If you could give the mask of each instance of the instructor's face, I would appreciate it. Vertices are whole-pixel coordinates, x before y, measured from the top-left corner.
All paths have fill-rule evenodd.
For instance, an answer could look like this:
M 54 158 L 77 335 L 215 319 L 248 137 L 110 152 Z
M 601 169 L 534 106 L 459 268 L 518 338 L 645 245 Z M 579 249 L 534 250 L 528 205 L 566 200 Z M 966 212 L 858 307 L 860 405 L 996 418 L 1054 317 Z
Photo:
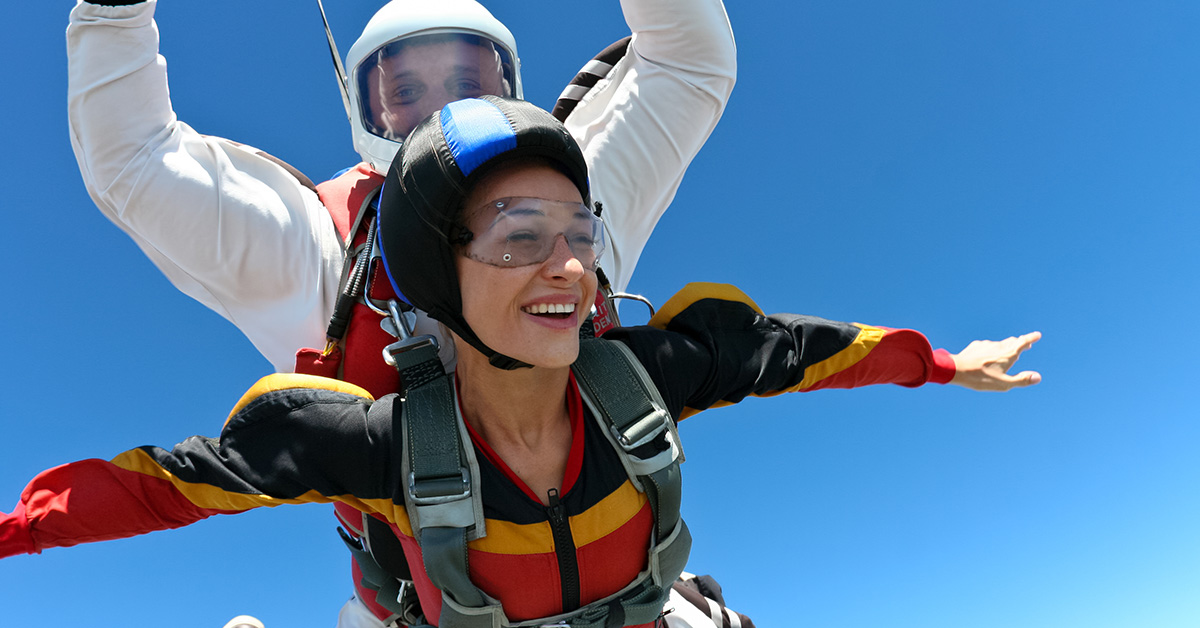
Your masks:
M 500 56 L 490 47 L 457 40 L 449 40 L 408 46 L 396 53 L 383 59 L 367 75 L 373 120 L 377 128 L 382 129 L 388 138 L 400 140 L 406 137 L 418 123 L 450 102 L 489 94 L 500 96 L 510 95 L 511 88 L 504 79 Z

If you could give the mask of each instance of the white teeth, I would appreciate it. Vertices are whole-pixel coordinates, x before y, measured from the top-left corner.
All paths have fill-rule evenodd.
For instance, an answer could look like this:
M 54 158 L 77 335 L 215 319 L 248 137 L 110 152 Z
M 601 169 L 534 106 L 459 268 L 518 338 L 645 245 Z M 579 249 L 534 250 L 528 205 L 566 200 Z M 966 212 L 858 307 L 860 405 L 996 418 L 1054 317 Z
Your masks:
M 527 306 L 522 309 L 528 313 L 535 314 L 545 314 L 549 313 L 564 314 L 574 313 L 575 309 L 575 304 L 553 304 L 541 303 L 535 305 Z

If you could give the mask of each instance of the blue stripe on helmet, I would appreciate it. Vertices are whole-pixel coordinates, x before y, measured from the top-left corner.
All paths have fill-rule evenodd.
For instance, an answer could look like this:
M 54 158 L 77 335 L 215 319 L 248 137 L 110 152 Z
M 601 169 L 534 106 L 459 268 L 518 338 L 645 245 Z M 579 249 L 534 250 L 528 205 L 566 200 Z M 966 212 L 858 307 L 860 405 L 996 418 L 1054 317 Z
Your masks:
M 515 131 L 504 114 L 496 105 L 483 100 L 469 99 L 450 103 L 441 109 L 440 120 L 445 140 L 462 174 L 467 177 L 478 167 L 489 159 L 517 147 L 517 137 Z

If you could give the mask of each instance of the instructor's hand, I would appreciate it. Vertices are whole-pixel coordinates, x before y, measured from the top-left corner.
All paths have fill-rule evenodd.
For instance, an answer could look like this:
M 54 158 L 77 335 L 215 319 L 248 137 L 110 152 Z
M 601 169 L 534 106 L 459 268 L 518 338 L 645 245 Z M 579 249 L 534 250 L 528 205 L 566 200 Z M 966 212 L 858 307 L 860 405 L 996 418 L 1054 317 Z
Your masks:
M 1040 332 L 1033 332 L 1017 337 L 1010 337 L 1002 341 L 979 340 L 973 341 L 961 352 L 952 356 L 956 367 L 956 374 L 950 382 L 973 390 L 984 391 L 1007 391 L 1013 388 L 1035 385 L 1041 381 L 1041 375 L 1035 371 L 1024 371 L 1011 376 L 1007 372 L 1023 353 L 1042 337 Z

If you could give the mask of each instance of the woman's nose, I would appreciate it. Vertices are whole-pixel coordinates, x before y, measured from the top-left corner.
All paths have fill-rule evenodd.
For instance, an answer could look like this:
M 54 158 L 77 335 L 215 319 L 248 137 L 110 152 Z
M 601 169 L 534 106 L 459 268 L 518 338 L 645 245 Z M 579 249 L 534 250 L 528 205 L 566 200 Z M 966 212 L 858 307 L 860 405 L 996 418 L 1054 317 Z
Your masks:
M 559 234 L 555 239 L 554 247 L 544 266 L 545 270 L 555 277 L 561 277 L 576 281 L 582 276 L 585 270 L 583 264 L 573 252 L 563 234 Z

